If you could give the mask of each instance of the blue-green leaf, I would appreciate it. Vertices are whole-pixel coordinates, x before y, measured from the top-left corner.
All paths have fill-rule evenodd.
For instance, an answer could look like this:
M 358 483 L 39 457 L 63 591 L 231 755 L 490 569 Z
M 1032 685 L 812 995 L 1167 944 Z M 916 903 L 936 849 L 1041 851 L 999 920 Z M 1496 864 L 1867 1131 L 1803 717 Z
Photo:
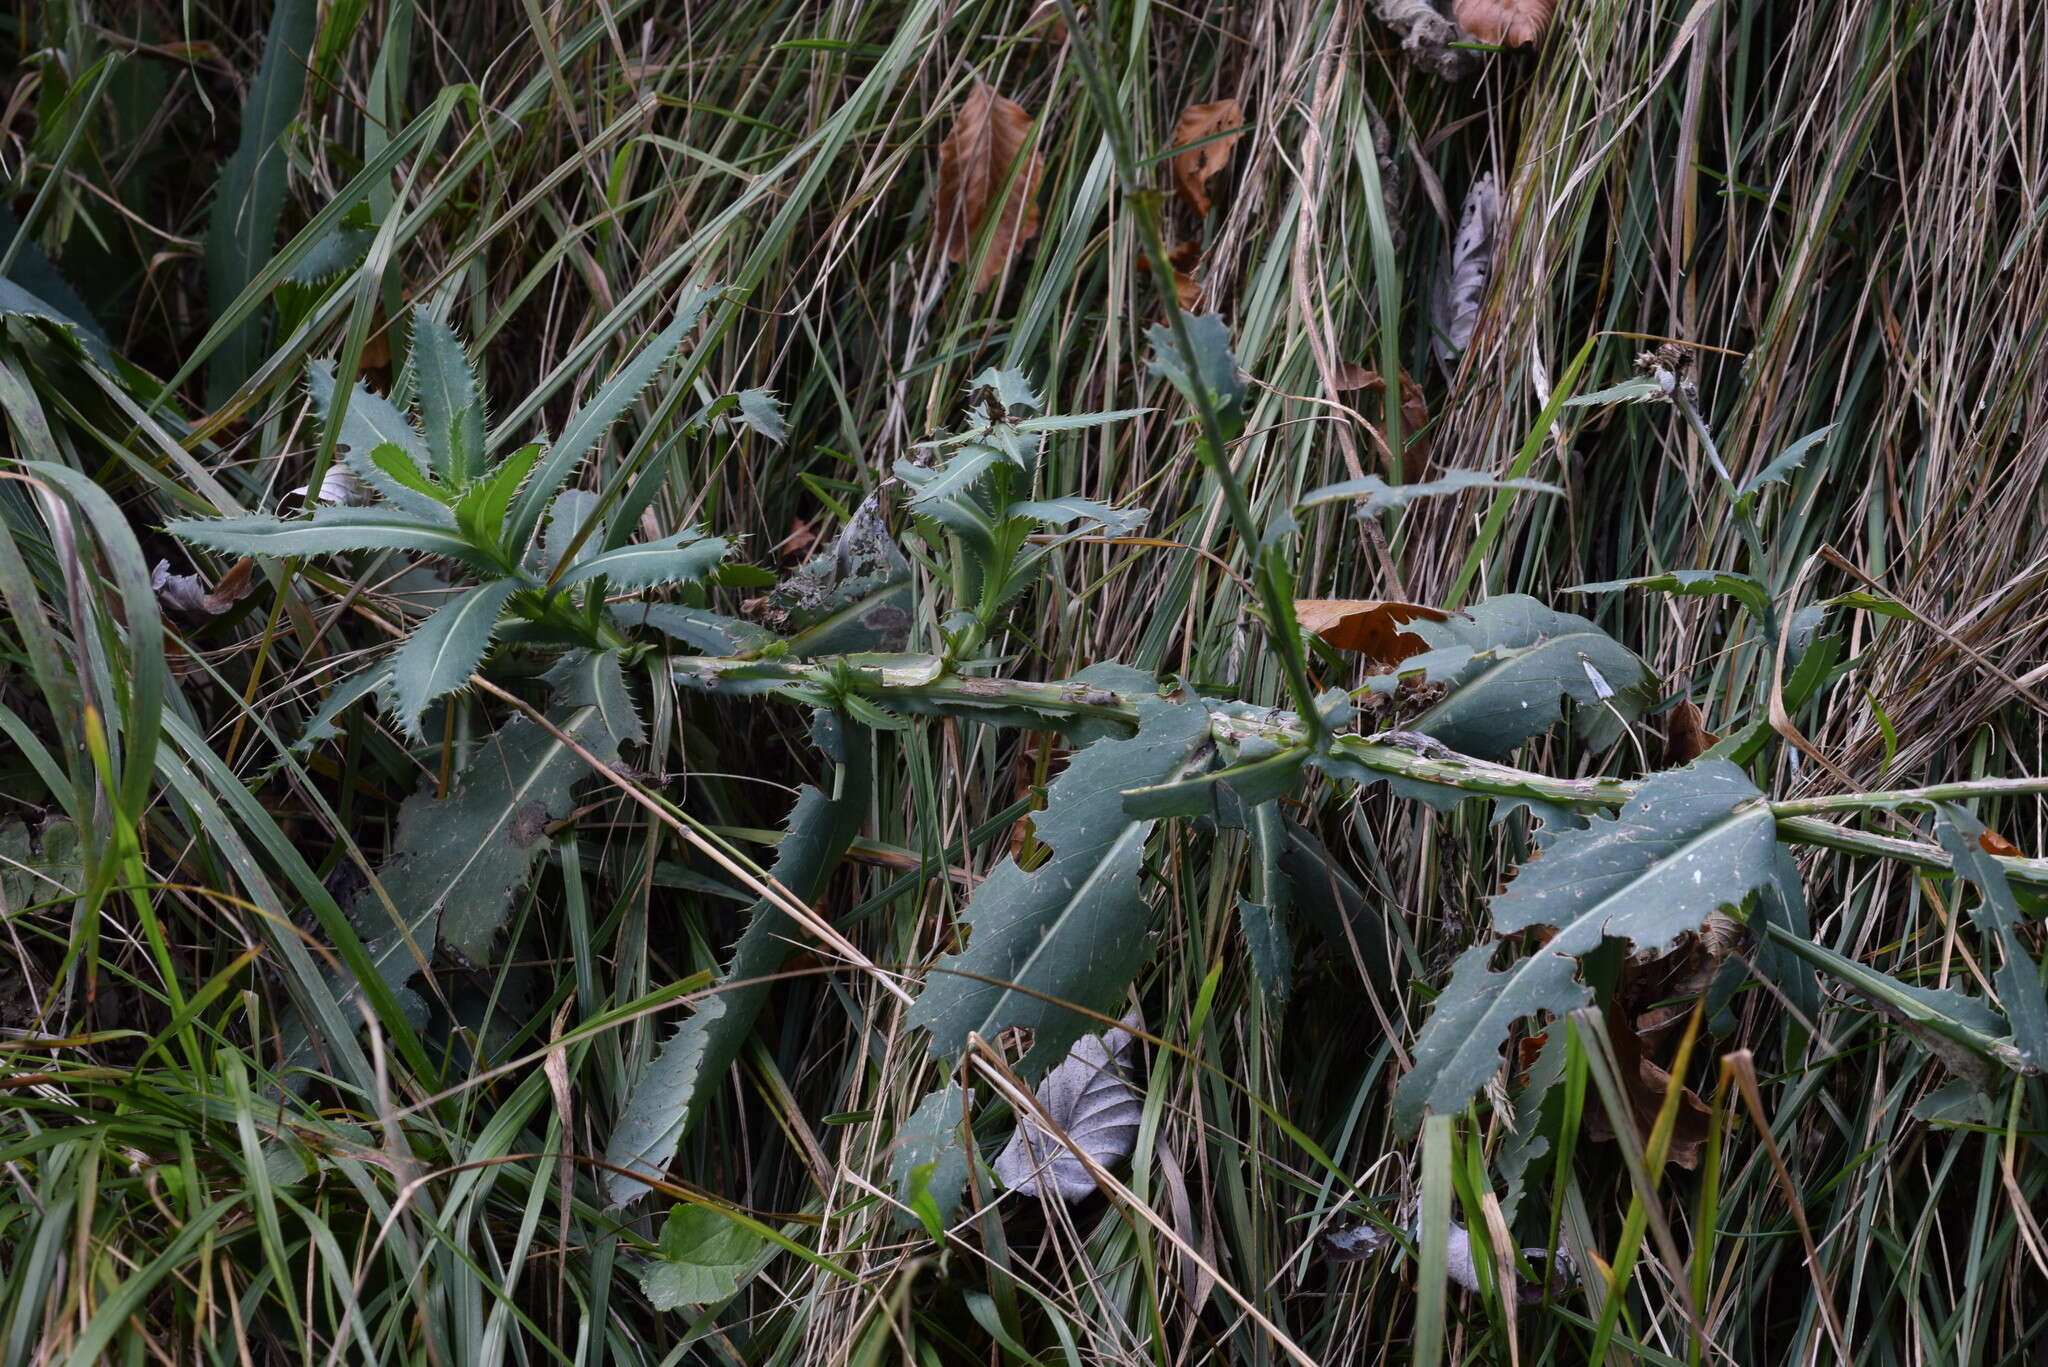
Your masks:
M 674 1206 L 663 1230 L 656 1258 L 641 1272 L 641 1288 L 656 1309 L 665 1311 L 722 1301 L 736 1294 L 743 1275 L 767 1245 L 759 1232 L 713 1208 L 694 1204 Z
M 165 530 L 195 544 L 232 554 L 282 557 L 374 550 L 408 550 L 450 557 L 480 567 L 489 566 L 488 558 L 450 528 L 428 524 L 391 508 L 319 508 L 309 518 L 286 521 L 265 514 L 223 519 L 186 519 L 169 522 Z
M 787 429 L 780 404 L 768 389 L 747 389 L 736 394 L 740 421 L 778 446 L 787 442 Z
M 1085 1012 L 1113 1015 L 1149 947 L 1150 910 L 1139 891 L 1139 870 L 1153 821 L 1132 819 L 1124 812 L 1122 790 L 1133 786 L 1170 782 L 1199 762 L 1209 742 L 1209 711 L 1197 700 L 1171 704 L 1156 696 L 1138 701 L 1141 723 L 1134 738 L 1100 740 L 1081 751 L 1048 790 L 1047 808 L 1036 820 L 1037 837 L 1053 851 L 1045 863 L 1030 873 L 1007 857 L 976 890 L 964 914 L 971 931 L 968 947 L 935 965 L 909 1015 L 910 1024 L 930 1030 L 934 1055 L 957 1058 L 971 1033 L 987 1039 L 1014 1025 L 1033 1029 L 1033 1046 L 1018 1066 L 1027 1081 L 1040 1076 L 1096 1025 Z
M 1391 692 L 1401 678 L 1414 675 L 1448 686 L 1448 694 L 1403 728 L 1432 736 L 1462 753 L 1489 760 L 1502 761 L 1527 739 L 1544 733 L 1562 717 L 1561 699 L 1568 696 L 1580 704 L 1580 727 L 1594 744 L 1605 743 L 1614 727 L 1604 702 L 1625 719 L 1640 714 L 1651 678 L 1642 661 L 1585 618 L 1553 610 L 1525 595 L 1504 595 L 1484 601 L 1442 623 L 1416 619 L 1403 627 L 1436 647 L 1372 681 L 1377 689 Z
M 243 107 L 237 148 L 222 171 L 216 190 L 205 245 L 210 309 L 213 319 L 221 320 L 270 258 L 286 195 L 288 155 L 281 143 L 302 102 L 306 78 L 306 60 L 316 36 L 317 0 L 277 0 L 256 74 Z M 219 407 L 255 369 L 262 345 L 260 316 L 248 319 L 227 336 L 212 354 L 208 383 L 208 404 Z
M 395 653 L 392 663 L 392 694 L 398 719 L 407 731 L 417 736 L 424 711 L 433 701 L 462 686 L 481 662 L 495 633 L 499 615 L 508 597 L 521 586 L 517 580 L 506 578 L 470 589 L 452 598 L 417 628 Z
M 1414 1067 L 1399 1082 L 1394 1097 L 1394 1120 L 1401 1134 L 1412 1134 L 1426 1115 L 1450 1115 L 1462 1110 L 1502 1064 L 1501 1049 L 1516 1021 L 1545 1011 L 1560 1016 L 1591 1001 L 1591 991 L 1577 980 L 1575 961 L 1544 946 L 1497 973 L 1489 970 L 1501 942 L 1491 941 L 1466 950 L 1454 964 L 1450 981 L 1436 1000 L 1413 1049 Z
M 1403 507 L 1419 499 L 1454 496 L 1476 489 L 1513 490 L 1559 495 L 1563 491 L 1552 484 L 1529 478 L 1499 478 L 1472 471 L 1456 470 L 1430 481 L 1390 485 L 1379 476 L 1371 475 L 1318 488 L 1303 497 L 1297 505 L 1297 511 L 1331 502 L 1361 499 L 1365 502 L 1361 512 L 1369 513 Z
M 602 576 L 613 590 L 628 591 L 660 585 L 699 580 L 718 564 L 729 545 L 723 538 L 707 537 L 695 529 L 688 529 L 658 541 L 635 544 L 578 561 L 556 579 L 556 588 L 564 588 Z
M 637 1081 L 607 1147 L 606 1161 L 619 1171 L 606 1174 L 603 1185 L 613 1206 L 628 1204 L 648 1191 L 643 1177 L 659 1177 L 699 1111 L 704 1097 L 733 1064 L 771 990 L 765 976 L 775 973 L 791 951 L 796 925 L 774 902 L 765 899 L 757 903 L 719 985 L 678 1028 Z M 806 903 L 819 895 L 846 850 L 870 816 L 871 747 L 862 736 L 849 743 L 842 722 L 833 714 L 819 713 L 812 738 L 839 765 L 835 783 L 801 789 L 770 872 L 778 883 Z
M 483 430 L 476 381 L 464 347 L 451 329 L 420 307 L 414 314 L 412 359 L 418 383 L 421 417 L 435 473 L 448 484 L 459 486 L 483 471 Z M 472 415 L 466 423 L 457 421 L 465 413 Z
M 578 464 L 599 444 L 605 434 L 670 360 L 687 334 L 694 329 L 707 306 L 724 292 L 722 286 L 687 291 L 679 304 L 675 318 L 573 414 L 513 509 L 508 529 L 511 545 L 523 547 L 537 526 L 545 508 Z
M 1182 313 L 1194 352 L 1192 358 L 1183 354 L 1172 327 L 1160 324 L 1147 330 L 1147 338 L 1156 350 L 1150 367 L 1192 402 L 1198 392 L 1204 391 L 1223 424 L 1223 439 L 1232 439 L 1243 430 L 1242 402 L 1246 391 L 1246 381 L 1231 347 L 1229 332 L 1219 314 L 1195 315 Z
M 1981 843 L 1986 828 L 1965 809 L 1951 804 L 1936 808 L 1936 837 L 1952 859 L 1955 872 L 1975 885 L 1980 896 L 1972 911 L 1972 920 L 1999 945 L 2000 963 L 1993 975 L 1993 985 L 2011 1029 L 2015 1047 L 2034 1071 L 2048 1070 L 2048 1001 L 2044 1001 L 2041 968 L 2030 955 L 2020 935 L 2023 918 L 2003 868 Z
M 1742 486 L 1739 498 L 1745 505 L 1757 498 L 1765 485 L 1773 483 L 1789 483 L 1793 472 L 1800 468 L 1815 448 L 1832 434 L 1838 424 L 1831 423 L 1798 439 Z
M 1616 580 L 1581 584 L 1563 589 L 1569 593 L 1604 593 L 1636 588 L 1684 596 L 1702 597 L 1720 595 L 1736 597 L 1759 621 L 1767 615 L 1770 603 L 1769 589 L 1752 575 L 1732 571 L 1686 569 Z
M 1490 903 L 1495 928 L 1505 934 L 1541 925 L 1556 928 L 1546 948 L 1558 954 L 1583 954 L 1597 947 L 1605 936 L 1626 938 L 1642 951 L 1662 950 L 1684 932 L 1697 929 L 1715 909 L 1740 905 L 1749 894 L 1770 884 L 1776 875 L 1776 822 L 1768 802 L 1740 768 L 1724 760 L 1703 760 L 1688 768 L 1658 772 L 1643 780 L 1624 807 L 1612 816 L 1596 815 L 1582 828 L 1545 828 L 1536 836 L 1542 857 L 1520 866 L 1506 890 Z
M 384 397 L 373 393 L 359 381 L 353 388 L 335 440 L 336 452 L 348 469 L 404 511 L 429 521 L 448 523 L 450 514 L 437 498 L 417 492 L 378 467 L 372 457 L 377 448 L 389 442 L 400 447 L 416 469 L 428 469 L 432 463 L 425 443 L 404 416 Z M 330 422 L 335 404 L 335 374 L 332 362 L 321 360 L 308 365 L 308 387 L 316 413 L 324 424 Z

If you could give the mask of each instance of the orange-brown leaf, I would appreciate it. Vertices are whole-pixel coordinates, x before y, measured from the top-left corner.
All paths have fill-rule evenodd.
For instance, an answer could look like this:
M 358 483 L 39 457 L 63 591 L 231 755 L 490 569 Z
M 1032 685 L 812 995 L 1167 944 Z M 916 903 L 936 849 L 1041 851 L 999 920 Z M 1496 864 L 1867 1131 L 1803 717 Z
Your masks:
M 1298 600 L 1293 604 L 1299 624 L 1337 649 L 1356 652 L 1383 666 L 1392 666 L 1429 648 L 1419 636 L 1399 629 L 1414 620 L 1445 621 L 1449 615 L 1442 610 L 1417 604 L 1382 600 Z
M 967 264 L 986 226 L 989 243 L 974 287 L 985 290 L 1039 229 L 1035 194 L 1044 168 L 1041 156 L 1028 149 L 1032 140 L 1032 119 L 1021 106 L 997 93 L 986 81 L 978 81 L 962 106 L 946 139 L 940 144 L 935 226 L 951 263 Z
M 1986 852 L 1995 856 L 2016 857 L 2025 857 L 2020 848 L 1997 832 L 1987 828 L 1979 836 L 1980 847 Z
M 1681 767 L 1691 764 L 1719 740 L 1715 734 L 1705 729 L 1702 711 L 1689 700 L 1683 700 L 1671 709 L 1664 728 L 1666 764 L 1672 767 Z
M 244 557 L 236 562 L 216 583 L 212 590 L 203 595 L 201 602 L 207 612 L 213 615 L 223 614 L 235 603 L 247 597 L 253 591 L 256 562 L 252 557 Z
M 1173 155 L 1171 166 L 1178 194 L 1198 214 L 1207 215 L 1212 203 L 1207 191 L 1207 182 L 1227 165 L 1234 145 L 1243 135 L 1239 130 L 1243 123 L 1243 111 L 1237 99 L 1227 99 L 1218 102 L 1188 106 L 1182 111 L 1172 136 L 1172 146 L 1188 148 Z
M 1335 389 L 1339 393 L 1363 391 L 1376 394 L 1384 392 L 1385 383 L 1379 373 L 1348 361 L 1339 361 L 1336 366 Z
M 1401 374 L 1401 419 L 1403 431 L 1412 439 L 1429 421 L 1428 403 L 1421 385 L 1404 369 Z M 1337 388 L 1339 392 L 1352 391 L 1380 395 L 1385 393 L 1386 385 L 1383 375 L 1350 362 L 1339 362 L 1337 369 Z M 1420 454 L 1426 454 L 1426 445 L 1410 441 Z
M 1554 0 L 1455 0 L 1453 11 L 1458 23 L 1479 42 L 1508 47 L 1528 45 L 1539 42 L 1549 26 L 1553 16 Z

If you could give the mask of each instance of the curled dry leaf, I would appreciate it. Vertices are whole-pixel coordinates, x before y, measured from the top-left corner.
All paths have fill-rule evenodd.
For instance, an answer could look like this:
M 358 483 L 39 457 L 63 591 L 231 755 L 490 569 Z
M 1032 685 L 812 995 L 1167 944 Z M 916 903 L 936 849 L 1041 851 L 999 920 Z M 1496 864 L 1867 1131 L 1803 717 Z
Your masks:
M 1401 420 L 1403 433 L 1407 436 L 1410 449 L 1420 455 L 1427 455 L 1427 442 L 1413 439 L 1429 422 L 1429 409 L 1427 399 L 1421 385 L 1404 369 L 1401 374 Z M 1383 395 L 1386 389 L 1385 379 L 1379 373 L 1348 362 L 1339 362 L 1337 376 L 1337 390 Z
M 1554 13 L 1554 0 L 1456 0 L 1453 10 L 1457 22 L 1477 41 L 1505 47 L 1525 46 L 1539 42 L 1549 26 Z
M 253 591 L 255 560 L 245 556 L 226 572 L 209 591 L 196 574 L 172 575 L 167 561 L 160 559 L 152 569 L 151 582 L 163 606 L 189 617 L 211 617 L 223 614 Z
M 1035 195 L 1043 170 L 1043 159 L 1034 151 L 1027 152 L 1032 133 L 1031 117 L 1020 105 L 998 94 L 987 82 L 977 81 L 940 148 L 935 227 L 951 262 L 965 265 L 974 253 L 975 244 L 992 217 L 994 222 L 975 288 L 986 289 L 1038 230 Z
M 1227 165 L 1232 150 L 1242 134 L 1243 114 L 1241 104 L 1233 98 L 1211 103 L 1188 106 L 1181 112 L 1172 136 L 1172 146 L 1188 148 L 1173 155 L 1171 166 L 1177 193 L 1197 214 L 1206 215 L 1212 206 L 1206 183 Z
M 1471 38 L 1431 0 L 1375 0 L 1374 11 L 1378 18 L 1402 36 L 1402 47 L 1419 66 L 1445 80 L 1460 80 L 1470 75 L 1478 66 L 1477 55 L 1452 45 Z
M 1378 665 L 1391 666 L 1429 649 L 1421 638 L 1400 628 L 1418 619 L 1439 622 L 1448 620 L 1448 612 L 1418 604 L 1381 600 L 1295 600 L 1294 607 L 1298 624 L 1335 648 L 1360 653 Z
M 1448 261 L 1436 289 L 1432 307 L 1436 355 L 1445 362 L 1452 361 L 1469 346 L 1492 269 L 1494 242 L 1501 214 L 1501 197 L 1492 173 L 1481 174 L 1467 193 Z
M 1689 700 L 1682 700 L 1671 709 L 1664 728 L 1665 760 L 1668 767 L 1683 767 L 1692 763 L 1719 741 L 1719 737 L 1705 728 L 1702 711 Z
M 1168 260 L 1173 272 L 1175 292 L 1182 310 L 1191 312 L 1197 312 L 1205 291 L 1192 274 L 1199 262 L 1201 253 L 1199 244 L 1188 240 L 1169 249 Z M 1141 254 L 1136 261 L 1140 271 L 1148 274 L 1152 273 L 1152 264 L 1147 256 Z
M 1717 911 L 1696 931 L 1685 932 L 1663 954 L 1634 956 L 1624 963 L 1607 1019 L 1637 1132 L 1646 1143 L 1673 1082 L 1668 1065 L 1699 997 L 1707 990 L 1728 956 L 1744 942 L 1748 933 L 1741 923 Z M 1689 1170 L 1696 1168 L 1707 1136 L 1711 1110 L 1694 1091 L 1681 1085 L 1676 1121 L 1668 1151 L 1669 1162 Z M 1613 1121 L 1604 1108 L 1589 1108 L 1584 1121 L 1590 1139 L 1608 1141 L 1615 1137 Z
M 1056 1128 L 1099 1165 L 1109 1169 L 1131 1156 L 1142 1117 L 1142 1099 L 1124 1074 L 1136 1018 L 1127 1017 L 1103 1036 L 1086 1036 L 1076 1043 L 1065 1059 L 1048 1073 L 1037 1089 L 1037 1099 Z M 1016 1131 L 992 1166 L 1002 1184 L 1025 1195 L 1054 1194 L 1071 1203 L 1095 1193 L 1096 1183 L 1086 1167 L 1030 1114 L 1020 1114 Z

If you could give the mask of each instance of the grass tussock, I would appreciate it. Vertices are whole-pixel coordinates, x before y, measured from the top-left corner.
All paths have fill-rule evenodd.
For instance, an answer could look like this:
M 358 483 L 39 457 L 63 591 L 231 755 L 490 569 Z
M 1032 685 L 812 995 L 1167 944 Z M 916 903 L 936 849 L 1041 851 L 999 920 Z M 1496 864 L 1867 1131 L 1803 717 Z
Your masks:
M 1286 546 L 1294 594 L 1451 608 L 1518 594 L 1595 619 L 1654 679 L 1653 713 L 1597 747 L 1560 730 L 1513 761 L 1552 779 L 1629 779 L 1667 767 L 1667 722 L 1695 705 L 1716 736 L 1760 725 L 1747 773 L 1777 800 L 1844 820 L 1841 841 L 1780 846 L 1798 860 L 1808 940 L 1827 953 L 1919 987 L 2006 1002 L 2043 958 L 2037 868 L 2048 814 L 2024 783 L 2041 771 L 2048 713 L 2048 18 L 2038 8 L 1874 0 L 1563 0 L 1541 44 L 1469 54 L 1463 81 L 1403 48 L 1381 4 L 49 2 L 0 18 L 0 1362 L 2021 1363 L 2040 1360 L 2048 1330 L 2048 1100 L 2038 1076 L 1986 1077 L 1911 1022 L 1796 961 L 1739 920 L 1726 973 L 1646 983 L 1617 941 L 1584 956 L 1600 1009 L 1522 1027 L 1503 1067 L 1468 1106 L 1401 1125 L 1394 1092 L 1456 962 L 1492 932 L 1490 900 L 1532 852 L 1528 812 L 1442 809 L 1334 775 L 1309 774 L 1282 802 L 1356 892 L 1330 936 L 1296 918 L 1283 996 L 1245 941 L 1257 832 L 1164 821 L 1143 847 L 1152 912 L 1133 988 L 1141 1108 L 1116 1200 L 1004 1196 L 985 1165 L 937 1232 L 924 1222 L 902 1156 L 943 1107 L 919 1108 L 963 1076 L 976 1149 L 991 1164 L 1011 1131 L 1001 1085 L 1021 1042 L 997 1037 L 980 1074 L 935 1060 L 908 1004 L 1007 855 L 1059 856 L 1034 812 L 1082 742 L 1054 733 L 891 709 L 842 683 L 854 759 L 814 747 L 809 709 L 695 686 L 652 648 L 628 655 L 621 679 L 645 731 L 517 827 L 519 874 L 476 955 L 392 935 L 394 856 L 445 860 L 414 816 L 510 753 L 514 727 L 547 708 L 546 656 L 510 638 L 415 734 L 372 698 L 302 739 L 333 691 L 474 580 L 408 552 L 254 560 L 185 542 L 166 524 L 291 508 L 343 461 L 307 366 L 404 400 L 429 388 L 415 310 L 449 324 L 475 368 L 478 452 L 495 462 L 573 420 L 672 321 L 689 291 L 726 286 L 571 478 L 593 505 L 636 500 L 619 540 L 699 529 L 732 540 L 724 568 L 660 600 L 783 630 L 802 561 L 874 536 L 908 547 L 908 650 L 959 650 L 979 679 L 1060 681 L 1113 660 L 1195 691 L 1296 712 L 1299 689 L 1361 690 L 1371 666 L 1270 632 L 1274 566 L 1244 532 L 1274 526 L 1313 489 L 1376 474 L 1391 485 L 1459 472 L 1541 480 L 1364 517 L 1311 508 Z M 1033 475 L 1038 494 L 1151 512 L 1138 532 L 1060 542 L 1016 600 L 949 646 L 971 561 L 914 536 L 892 470 L 962 421 L 968 391 L 991 367 L 1020 373 L 1049 413 L 1139 415 L 1057 435 Z M 676 1023 L 727 994 L 762 1005 L 695 1108 L 653 1197 L 621 1208 L 602 1156 Z M 862 772 L 867 805 L 791 918 L 764 981 L 712 991 L 772 867 L 800 889 L 801 830 L 783 829 L 794 794 Z M 1173 270 L 1244 369 L 1242 431 L 1226 441 L 1146 365 Z M 1931 812 L 1855 796 L 1945 782 L 2014 857 L 2015 929 L 1993 934 L 1978 892 L 1928 864 L 1884 856 L 1937 838 Z M 1825 684 L 1788 709 L 1781 641 L 1731 599 L 1573 587 L 1700 567 L 1746 570 L 1764 585 L 1789 644 L 1801 609 L 1832 602 Z M 1471 187 L 1490 176 L 1500 194 L 1469 346 L 1444 359 L 1434 299 Z M 1676 342 L 1701 422 L 1667 402 L 1564 406 L 1637 374 L 1637 356 Z M 1580 1275 L 1518 1306 L 1489 1259 L 1562 1247 Z M 1716 463 L 1739 485 L 1826 429 L 1766 501 L 1754 550 Z M 1446 1214 L 1472 1232 L 1478 1289 L 1447 1283 Z M 223 600 L 196 608 L 151 579 L 158 562 Z M 786 432 L 719 400 L 770 390 Z M 1374 1228 L 1382 1252 L 1333 1257 L 1332 1232 Z M 1553 1039 L 1564 1071 L 1547 1098 L 1525 1078 Z M 1633 1099 L 1639 1055 L 1680 1084 Z M 977 155 L 981 209 L 949 199 Z

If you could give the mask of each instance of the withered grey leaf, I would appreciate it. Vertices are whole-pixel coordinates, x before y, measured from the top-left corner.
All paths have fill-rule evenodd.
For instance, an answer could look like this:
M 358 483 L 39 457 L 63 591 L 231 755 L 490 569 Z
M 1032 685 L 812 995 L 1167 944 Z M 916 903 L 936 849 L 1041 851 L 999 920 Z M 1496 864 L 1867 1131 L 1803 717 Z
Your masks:
M 1438 4 L 1430 0 L 1375 0 L 1374 11 L 1378 18 L 1402 36 L 1402 47 L 1416 64 L 1445 80 L 1460 80 L 1472 74 L 1480 63 L 1476 54 L 1453 45 L 1472 41 L 1472 36 Z
M 1102 1036 L 1083 1036 L 1064 1060 L 1047 1074 L 1037 1091 L 1038 1101 L 1058 1130 L 1103 1168 L 1113 1167 L 1131 1155 L 1142 1119 L 1142 1099 L 1125 1074 L 1136 1018 L 1129 1016 Z M 1005 1186 L 1026 1195 L 1044 1195 L 1048 1182 L 1052 1193 L 1069 1202 L 1081 1201 L 1097 1189 L 1087 1167 L 1031 1114 L 1020 1114 L 1017 1129 L 994 1163 L 994 1171 Z
M 1501 196 L 1491 171 L 1474 181 L 1466 196 L 1448 262 L 1438 282 L 1432 304 L 1435 353 L 1445 363 L 1454 362 L 1469 345 L 1492 270 L 1494 242 L 1501 215 Z
M 1363 1261 L 1396 1248 L 1396 1237 L 1384 1228 L 1367 1223 L 1329 1232 L 1325 1237 L 1326 1256 L 1330 1262 L 1342 1263 Z M 1469 1229 L 1453 1220 L 1448 1223 L 1446 1249 L 1446 1275 L 1466 1291 L 1478 1292 L 1480 1286 Z M 1568 1252 L 1561 1247 L 1549 1276 L 1551 1293 L 1556 1294 L 1577 1283 L 1576 1268 Z M 1521 1304 L 1532 1304 L 1541 1301 L 1544 1288 L 1518 1279 L 1515 1293 Z M 1540 1269 L 1546 1261 L 1546 1249 L 1525 1246 L 1519 1252 L 1533 1269 Z M 1419 1239 L 1419 1226 L 1411 1219 L 1405 1231 L 1410 1239 Z

